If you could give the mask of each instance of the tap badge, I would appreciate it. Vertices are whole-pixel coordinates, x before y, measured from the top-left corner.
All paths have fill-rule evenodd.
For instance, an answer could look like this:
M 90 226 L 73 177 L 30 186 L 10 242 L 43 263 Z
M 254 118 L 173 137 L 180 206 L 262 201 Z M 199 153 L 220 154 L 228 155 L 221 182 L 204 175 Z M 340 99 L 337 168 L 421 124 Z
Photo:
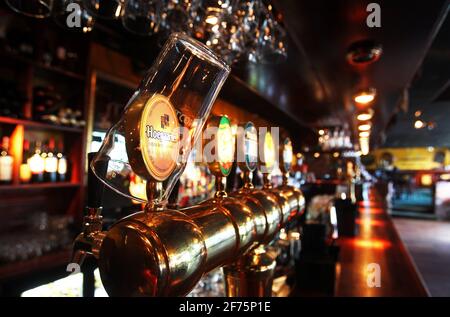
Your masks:
M 231 123 L 228 117 L 222 116 L 220 120 L 218 129 L 217 134 L 217 141 L 218 159 L 220 167 L 221 172 L 223 176 L 227 176 L 230 174 L 234 159 L 234 139 L 231 126 Z
M 168 98 L 162 95 L 156 94 L 148 100 L 142 113 L 140 125 L 140 142 L 142 157 L 148 172 L 156 181 L 164 181 L 172 172 L 176 166 L 179 152 L 179 125 L 177 115 L 175 110 Z
M 273 170 L 275 163 L 276 158 L 275 157 L 275 147 L 274 143 L 273 138 L 270 132 L 266 131 L 264 138 L 263 157 L 263 163 L 266 169 L 269 174 Z
M 248 170 L 252 172 L 257 168 L 258 156 L 257 130 L 252 122 L 247 122 L 244 128 L 244 147 L 245 163 Z
M 289 172 L 292 166 L 293 156 L 293 147 L 290 138 L 286 138 L 283 143 L 283 150 L 282 155 L 284 172 Z

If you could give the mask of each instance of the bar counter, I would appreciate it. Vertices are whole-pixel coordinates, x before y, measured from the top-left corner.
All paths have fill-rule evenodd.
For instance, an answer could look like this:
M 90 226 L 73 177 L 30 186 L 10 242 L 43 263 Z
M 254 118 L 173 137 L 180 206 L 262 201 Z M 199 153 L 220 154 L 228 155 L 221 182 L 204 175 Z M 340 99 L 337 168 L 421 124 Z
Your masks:
M 336 296 L 355 296 L 386 297 L 396 296 L 427 297 L 429 293 L 414 263 L 402 241 L 387 211 L 386 206 L 377 192 L 371 191 L 369 195 L 370 201 L 361 202 L 358 207 L 357 228 L 357 233 L 355 237 L 340 237 L 337 242 L 340 247 L 340 260 L 337 266 Z M 380 287 L 368 287 L 369 270 L 368 266 L 371 262 L 380 266 Z

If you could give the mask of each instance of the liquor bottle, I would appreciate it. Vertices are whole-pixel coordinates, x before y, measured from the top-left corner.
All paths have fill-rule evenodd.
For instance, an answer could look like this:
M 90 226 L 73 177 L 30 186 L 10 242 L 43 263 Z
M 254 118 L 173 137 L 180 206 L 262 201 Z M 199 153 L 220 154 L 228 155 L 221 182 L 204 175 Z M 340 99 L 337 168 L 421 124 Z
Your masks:
M 31 179 L 31 172 L 30 167 L 28 161 L 31 155 L 30 150 L 30 144 L 28 140 L 24 140 L 23 145 L 23 153 L 22 162 L 20 166 L 19 173 L 19 178 L 21 183 L 29 183 Z
M 10 141 L 9 137 L 5 136 L 2 139 L 2 145 L 0 149 L 0 184 L 8 184 L 12 183 L 13 165 L 13 157 L 10 155 L 9 150 Z
M 28 161 L 32 176 L 31 177 L 32 182 L 43 182 L 44 180 L 44 159 L 41 154 L 42 154 L 41 142 L 37 141 L 36 142 L 35 149 L 34 153 Z
M 58 159 L 58 165 L 57 169 L 58 179 L 61 183 L 62 182 L 66 181 L 68 168 L 67 160 L 64 154 L 63 142 L 61 138 L 59 141 L 57 157 Z
M 337 147 L 340 149 L 343 149 L 344 147 L 345 136 L 345 132 L 344 130 L 340 130 L 339 133 L 338 139 L 338 143 Z
M 48 144 L 48 149 L 44 159 L 44 177 L 45 181 L 52 182 L 56 182 L 57 180 L 58 161 L 57 154 L 53 152 L 55 152 L 55 142 L 53 137 L 51 137 Z
M 332 138 L 333 142 L 332 144 L 332 148 L 335 149 L 339 147 L 339 134 L 338 129 L 335 129 L 333 133 L 333 137 Z

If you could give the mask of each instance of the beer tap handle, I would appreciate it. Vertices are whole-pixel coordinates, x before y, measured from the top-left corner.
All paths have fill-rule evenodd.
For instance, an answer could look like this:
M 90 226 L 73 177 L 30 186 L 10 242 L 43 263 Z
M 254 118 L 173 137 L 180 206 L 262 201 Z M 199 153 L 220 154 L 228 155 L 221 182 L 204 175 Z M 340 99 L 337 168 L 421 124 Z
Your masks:
M 101 208 L 104 189 L 104 185 L 98 177 L 105 177 L 106 175 L 109 159 L 109 157 L 103 157 L 94 161 L 95 153 L 88 153 L 88 160 L 89 165 L 88 172 L 88 178 L 86 214 L 83 220 L 83 231 L 76 238 L 73 245 L 72 262 L 81 266 L 87 256 L 91 255 L 98 256 L 99 249 L 103 239 L 104 235 L 102 231 L 102 223 Z M 93 162 L 96 173 L 95 175 L 91 165 Z

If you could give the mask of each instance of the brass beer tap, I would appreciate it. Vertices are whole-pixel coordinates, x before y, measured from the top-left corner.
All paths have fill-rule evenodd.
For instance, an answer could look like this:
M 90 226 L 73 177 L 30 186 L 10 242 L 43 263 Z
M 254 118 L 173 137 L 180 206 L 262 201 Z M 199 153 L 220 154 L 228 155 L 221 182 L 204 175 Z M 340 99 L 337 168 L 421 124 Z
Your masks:
M 189 293 L 204 274 L 219 267 L 235 264 L 257 273 L 254 282 L 263 284 L 257 293 L 251 293 L 251 289 L 241 287 L 252 283 L 239 284 L 227 295 L 241 295 L 270 296 L 271 281 L 274 264 L 273 258 L 268 258 L 263 246 L 270 242 L 299 206 L 272 188 L 267 180 L 263 189 L 254 189 L 249 181 L 251 170 L 247 171 L 245 186 L 235 194 L 229 195 L 225 192 L 223 183 L 230 172 L 234 157 L 234 141 L 230 121 L 226 116 L 210 118 L 206 128 L 216 128 L 216 133 L 207 138 L 208 143 L 213 145 L 212 158 L 208 159 L 209 168 L 216 176 L 216 192 L 213 198 L 194 206 L 179 210 L 167 209 L 167 201 L 171 191 L 184 169 L 188 155 L 203 130 L 215 99 L 230 70 L 204 45 L 182 34 L 174 34 L 169 39 L 157 60 L 126 107 L 122 117 L 108 132 L 99 151 L 90 165 L 90 169 L 104 184 L 125 196 L 146 204 L 143 210 L 119 220 L 106 231 L 102 232 L 99 206 L 90 206 L 83 231 L 75 242 L 75 257 L 81 260 L 85 254 L 96 255 L 103 285 L 110 296 L 182 296 Z M 129 177 L 133 172 L 146 181 L 146 199 L 132 196 L 127 188 L 120 187 L 124 178 Z M 275 152 L 271 135 L 266 134 L 264 138 L 266 146 L 259 166 L 265 168 L 265 179 L 273 168 Z M 107 172 L 102 170 L 100 162 L 109 157 Z M 248 273 L 249 282 L 253 277 Z
M 88 189 L 86 213 L 83 219 L 83 230 L 76 238 L 73 245 L 73 250 L 71 263 L 75 263 L 81 266 L 87 256 L 93 256 L 98 259 L 99 251 L 104 235 L 102 231 L 102 200 L 104 189 L 104 184 L 94 175 L 93 171 L 89 167 L 88 172 Z M 109 158 L 105 156 L 95 162 L 97 171 L 101 175 L 106 175 Z M 90 167 L 96 153 L 88 153 L 88 162 Z

